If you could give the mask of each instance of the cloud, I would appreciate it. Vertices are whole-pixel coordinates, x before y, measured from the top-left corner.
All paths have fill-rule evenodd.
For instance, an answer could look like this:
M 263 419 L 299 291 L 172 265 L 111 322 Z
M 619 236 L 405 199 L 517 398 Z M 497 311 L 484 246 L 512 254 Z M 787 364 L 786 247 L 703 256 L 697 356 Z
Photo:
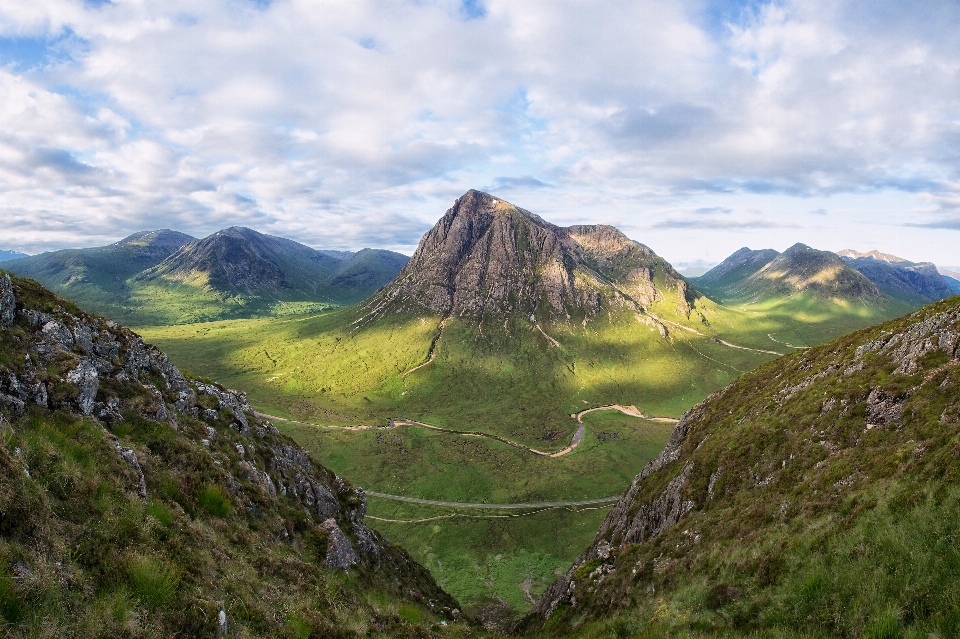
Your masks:
M 860 197 L 865 209 L 883 207 L 889 193 L 960 202 L 960 129 L 956 71 L 960 66 L 960 5 L 929 0 L 917 3 L 798 0 L 735 2 L 684 0 L 511 2 L 507 0 L 358 0 L 317 6 L 304 0 L 145 0 L 136 3 L 38 0 L 0 7 L 0 197 L 19 246 L 34 248 L 88 244 L 107 228 L 114 238 L 158 224 L 198 235 L 239 223 L 318 245 L 354 248 L 378 244 L 409 248 L 456 196 L 479 185 L 525 199 L 517 204 L 541 214 L 584 222 L 634 219 L 637 210 L 661 207 L 686 213 L 658 222 L 647 230 L 700 227 L 721 230 L 794 228 L 790 210 L 801 214 L 831 197 Z M 771 213 L 762 222 L 736 218 L 747 202 Z M 762 202 L 799 202 L 783 209 Z
M 489 191 L 498 191 L 518 189 L 539 189 L 552 187 L 552 185 L 541 181 L 531 176 L 524 176 L 510 177 L 503 176 L 494 178 L 490 186 L 484 187 L 480 190 Z
M 932 229 L 939 229 L 960 230 L 960 218 L 945 218 L 943 219 L 920 223 L 905 223 L 904 226 Z
M 657 222 L 649 227 L 653 229 L 704 229 L 729 230 L 771 229 L 789 227 L 793 225 L 766 220 L 728 220 L 693 218 L 675 218 Z

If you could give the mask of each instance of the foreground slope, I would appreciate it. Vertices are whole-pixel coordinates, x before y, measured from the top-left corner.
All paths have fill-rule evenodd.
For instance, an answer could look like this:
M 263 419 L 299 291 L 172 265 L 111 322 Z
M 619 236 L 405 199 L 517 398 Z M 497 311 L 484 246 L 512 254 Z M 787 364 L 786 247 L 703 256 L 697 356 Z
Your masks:
M 538 602 L 523 626 L 553 635 L 630 636 L 734 636 L 762 630 L 777 636 L 955 636 L 960 632 L 960 587 L 955 577 L 960 561 L 960 479 L 956 464 L 960 422 L 960 298 L 950 298 L 907 316 L 778 360 L 747 374 L 684 414 L 663 454 L 644 468 L 604 522 L 590 547 Z
M 186 379 L 164 354 L 117 324 L 87 315 L 28 280 L 12 279 L 0 272 L 0 525 L 0 618 L 7 636 L 216 636 L 226 630 L 232 636 L 432 636 L 456 616 L 457 603 L 438 587 L 427 571 L 364 524 L 365 495 L 311 459 L 307 453 L 252 413 L 245 396 L 210 383 Z M 469 631 L 455 623 L 452 635 Z

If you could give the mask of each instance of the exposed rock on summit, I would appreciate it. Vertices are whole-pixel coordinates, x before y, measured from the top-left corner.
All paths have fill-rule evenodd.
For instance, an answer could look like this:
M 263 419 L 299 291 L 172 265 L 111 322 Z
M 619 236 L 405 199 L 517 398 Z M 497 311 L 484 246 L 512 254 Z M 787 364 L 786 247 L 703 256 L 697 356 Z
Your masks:
M 529 212 L 488 194 L 472 190 L 462 196 L 421 240 L 416 252 L 396 280 L 365 304 L 371 316 L 387 312 L 412 312 L 495 321 L 514 316 L 546 321 L 581 321 L 617 306 L 640 311 L 654 302 L 674 299 L 677 312 L 688 314 L 695 297 L 683 278 L 666 262 L 647 247 L 629 239 L 613 227 L 601 225 L 558 227 Z

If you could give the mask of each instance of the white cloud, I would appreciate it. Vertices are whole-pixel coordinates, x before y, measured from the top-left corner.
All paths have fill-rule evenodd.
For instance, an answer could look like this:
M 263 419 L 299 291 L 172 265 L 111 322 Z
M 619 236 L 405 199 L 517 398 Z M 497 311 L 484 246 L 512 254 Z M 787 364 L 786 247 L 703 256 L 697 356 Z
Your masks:
M 199 235 L 240 223 L 321 246 L 409 248 L 459 193 L 473 186 L 500 185 L 516 203 L 554 220 L 619 223 L 664 254 L 694 259 L 702 249 L 683 239 L 695 209 L 728 208 L 730 220 L 711 222 L 713 236 L 733 245 L 748 228 L 760 247 L 796 231 L 812 210 L 836 211 L 833 199 L 857 197 L 860 209 L 884 209 L 870 224 L 931 224 L 941 220 L 928 202 L 958 199 L 960 149 L 960 12 L 949 3 L 854 3 L 788 0 L 731 13 L 734 23 L 716 22 L 714 8 L 701 0 L 486 1 L 486 13 L 464 11 L 458 1 L 281 0 L 265 5 L 246 0 L 125 0 L 94 6 L 75 0 L 36 0 L 0 9 L 0 37 L 51 39 L 69 32 L 71 59 L 22 70 L 0 63 L 0 182 L 7 248 L 29 249 L 99 243 L 139 229 L 168 226 Z M 931 255 L 945 261 L 944 233 L 917 225 L 904 235 Z M 839 218 L 829 235 L 857 238 L 867 221 Z M 893 192 L 901 209 L 886 207 Z

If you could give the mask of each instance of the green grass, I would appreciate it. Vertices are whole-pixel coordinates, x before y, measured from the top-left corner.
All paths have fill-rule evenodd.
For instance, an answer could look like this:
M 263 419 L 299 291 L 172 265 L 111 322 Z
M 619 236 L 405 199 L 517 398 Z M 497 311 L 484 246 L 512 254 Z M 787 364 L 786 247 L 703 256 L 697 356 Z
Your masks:
M 246 391 L 259 410 L 283 417 L 336 425 L 384 425 L 388 418 L 403 417 L 458 430 L 490 432 L 544 451 L 564 448 L 577 426 L 570 413 L 609 403 L 634 404 L 647 415 L 677 416 L 712 392 L 775 356 L 723 346 L 720 339 L 753 349 L 787 352 L 792 350 L 768 337 L 805 346 L 879 319 L 879 309 L 820 304 L 809 296 L 740 309 L 699 302 L 707 323 L 678 320 L 703 336 L 670 325 L 670 340 L 626 312 L 589 325 L 557 324 L 542 327 L 562 348 L 552 348 L 532 323 L 517 320 L 501 330 L 448 320 L 432 363 L 403 378 L 403 373 L 424 361 L 441 318 L 393 316 L 358 331 L 351 324 L 361 316 L 357 309 L 344 309 L 307 317 L 222 322 L 141 330 L 145 338 L 167 351 L 178 365 Z M 490 440 L 459 437 L 411 427 L 396 430 L 347 432 L 279 424 L 332 470 L 368 490 L 444 501 L 518 503 L 604 497 L 619 494 L 664 444 L 672 427 L 606 412 L 587 415 L 587 438 L 573 455 L 547 460 Z M 529 597 L 517 586 L 530 577 L 533 597 L 588 544 L 603 517 L 602 510 L 575 514 L 550 512 L 512 520 L 459 518 L 420 524 L 371 523 L 429 567 L 436 578 L 469 607 L 497 597 L 521 612 L 530 606 Z M 419 519 L 450 511 L 371 499 L 371 515 L 389 519 Z M 653 312 L 664 318 L 678 318 L 669 309 L 654 307 Z M 563 529 L 563 535 L 541 533 Z
M 415 427 L 378 431 L 333 431 L 280 423 L 280 427 L 326 466 L 360 486 L 373 491 L 445 501 L 499 503 L 528 503 L 608 497 L 622 492 L 639 470 L 663 448 L 673 425 L 636 419 L 615 413 L 601 412 L 586 415 L 587 433 L 582 445 L 568 456 L 548 460 L 494 441 L 438 433 Z M 493 597 L 506 601 L 517 611 L 528 610 L 532 602 L 520 585 L 530 579 L 529 591 L 535 599 L 560 569 L 565 569 L 591 539 L 610 506 L 553 509 L 543 512 L 461 510 L 403 503 L 370 497 L 368 514 L 379 518 L 407 520 L 439 517 L 443 519 L 419 523 L 391 523 L 368 519 L 368 524 L 382 532 L 387 538 L 402 545 L 430 570 L 439 583 L 471 610 Z

